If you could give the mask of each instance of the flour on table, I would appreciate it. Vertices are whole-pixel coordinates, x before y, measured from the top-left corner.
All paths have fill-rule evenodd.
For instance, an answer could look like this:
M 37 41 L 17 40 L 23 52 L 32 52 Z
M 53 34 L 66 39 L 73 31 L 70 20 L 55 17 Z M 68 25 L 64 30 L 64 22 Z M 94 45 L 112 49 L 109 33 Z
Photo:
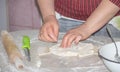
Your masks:
M 91 43 L 79 43 L 78 45 L 72 44 L 72 46 L 68 48 L 63 48 L 59 47 L 60 45 L 61 44 L 57 44 L 51 47 L 50 48 L 50 52 L 53 54 L 60 56 L 77 56 L 82 57 L 94 54 L 96 54 L 96 50 L 95 46 Z

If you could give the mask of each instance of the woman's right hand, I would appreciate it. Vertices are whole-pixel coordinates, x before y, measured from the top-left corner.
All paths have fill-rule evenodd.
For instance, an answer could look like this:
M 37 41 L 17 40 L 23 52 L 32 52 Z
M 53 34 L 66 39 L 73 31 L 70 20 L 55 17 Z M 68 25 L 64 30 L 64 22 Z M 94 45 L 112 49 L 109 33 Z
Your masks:
M 41 27 L 39 33 L 39 39 L 43 41 L 50 42 L 57 42 L 58 38 L 59 30 L 59 25 L 57 20 L 55 16 L 54 15 L 50 15 L 43 19 L 44 21 L 44 23 Z

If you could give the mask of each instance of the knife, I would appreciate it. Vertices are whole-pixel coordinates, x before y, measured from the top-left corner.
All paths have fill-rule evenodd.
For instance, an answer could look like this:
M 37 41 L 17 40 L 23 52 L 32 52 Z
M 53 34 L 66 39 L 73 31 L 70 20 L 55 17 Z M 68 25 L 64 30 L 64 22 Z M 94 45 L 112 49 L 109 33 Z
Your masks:
M 27 36 L 23 36 L 23 40 L 22 43 L 23 41 L 23 46 L 22 47 L 25 53 L 26 59 L 29 61 L 31 61 L 30 52 L 30 38 Z

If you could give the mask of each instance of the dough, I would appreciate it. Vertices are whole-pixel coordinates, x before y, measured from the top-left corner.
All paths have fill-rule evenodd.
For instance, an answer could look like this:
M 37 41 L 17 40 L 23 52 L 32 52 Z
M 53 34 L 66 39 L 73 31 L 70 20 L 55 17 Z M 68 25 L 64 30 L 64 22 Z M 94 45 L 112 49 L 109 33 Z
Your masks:
M 59 47 L 60 45 L 61 44 L 57 44 L 51 47 L 50 50 L 51 53 L 59 56 L 77 56 L 82 57 L 90 55 L 97 53 L 96 52 L 95 46 L 91 43 L 79 43 L 78 45 L 72 44 L 73 45 L 69 48 L 63 48 Z

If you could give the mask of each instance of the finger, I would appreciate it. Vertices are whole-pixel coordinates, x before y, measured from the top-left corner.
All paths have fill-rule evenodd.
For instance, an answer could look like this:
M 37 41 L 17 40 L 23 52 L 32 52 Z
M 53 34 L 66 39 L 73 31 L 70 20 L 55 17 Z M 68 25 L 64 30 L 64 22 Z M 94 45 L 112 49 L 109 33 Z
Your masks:
M 41 40 L 41 32 L 42 34 L 41 27 L 39 31 L 38 39 Z
M 76 37 L 74 41 L 75 41 L 75 44 L 78 44 L 82 37 L 80 35 Z
M 39 37 L 38 38 L 43 41 L 52 42 L 58 41 L 53 39 L 55 39 L 55 37 L 52 27 L 49 28 L 43 29 L 41 28 L 39 33 Z
M 45 33 L 42 35 L 44 35 L 44 39 L 49 42 L 54 42 L 54 40 L 49 36 L 52 34 L 52 30 L 53 29 L 49 28 L 47 29 L 46 29 Z
M 71 45 L 74 41 L 76 37 L 76 35 L 72 34 L 72 35 L 68 37 L 70 38 L 68 38 L 66 47 L 70 47 Z
M 42 33 L 40 36 L 40 40 L 45 41 L 47 41 L 44 37 Z
M 57 41 L 58 38 L 59 32 L 59 26 L 55 26 L 53 30 Z
M 63 48 L 66 48 L 68 39 L 71 35 L 72 34 L 67 34 L 63 37 L 62 42 L 60 46 Z
M 54 42 L 52 41 L 51 41 L 47 39 L 46 39 L 44 35 L 41 35 L 40 39 L 41 41 L 50 42 Z
M 42 29 L 41 27 L 39 34 L 39 38 L 40 40 L 49 42 L 49 38 L 47 38 L 48 34 L 47 36 L 47 30 L 46 29 Z
M 48 29 L 48 35 L 52 40 L 52 41 L 56 42 L 57 40 L 57 38 L 53 27 L 52 29 Z
M 38 38 L 40 41 L 41 39 L 41 37 L 39 33 Z

